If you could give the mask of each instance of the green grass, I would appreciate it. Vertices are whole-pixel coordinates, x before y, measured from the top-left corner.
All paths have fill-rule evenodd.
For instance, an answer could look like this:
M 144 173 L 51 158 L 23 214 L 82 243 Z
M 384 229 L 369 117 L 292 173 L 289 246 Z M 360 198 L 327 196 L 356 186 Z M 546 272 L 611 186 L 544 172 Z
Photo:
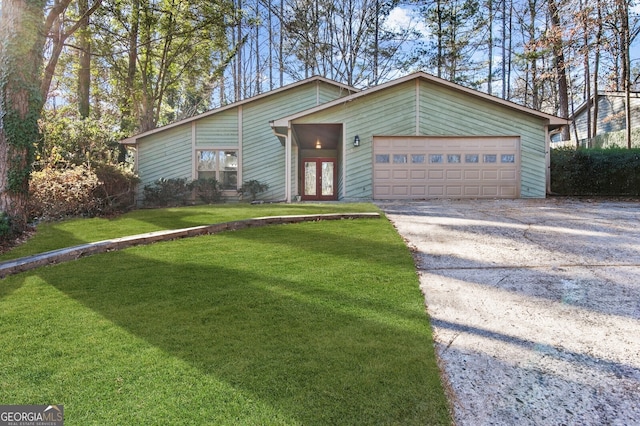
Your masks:
M 0 255 L 0 261 L 8 260 L 61 248 L 92 242 L 161 230 L 184 228 L 266 216 L 361 212 L 379 212 L 377 208 L 370 203 L 292 204 L 271 204 L 253 205 L 241 203 L 237 204 L 205 205 L 190 207 L 155 209 L 139 209 L 111 219 L 102 218 L 74 219 L 59 222 L 43 223 L 38 225 L 36 235 L 24 244 Z
M 98 255 L 13 276 L 0 282 L 0 400 L 4 404 L 64 404 L 66 425 L 179 424 L 252 425 L 451 424 L 448 409 L 436 365 L 430 328 L 411 255 L 387 220 L 362 219 L 262 227 L 138 247 Z M 199 214 L 178 212 L 171 213 L 187 222 Z

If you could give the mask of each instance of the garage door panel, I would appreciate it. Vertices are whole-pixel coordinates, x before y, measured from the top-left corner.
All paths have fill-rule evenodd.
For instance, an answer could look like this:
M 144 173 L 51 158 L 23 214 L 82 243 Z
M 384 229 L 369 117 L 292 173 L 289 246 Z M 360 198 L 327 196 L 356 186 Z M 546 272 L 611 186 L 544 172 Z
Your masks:
M 428 170 L 428 179 L 443 179 L 444 177 L 444 170 L 438 169 L 434 170 Z
M 515 170 L 500 170 L 500 179 L 503 180 L 515 180 L 516 176 L 516 174 Z
M 481 174 L 482 174 L 482 180 L 498 180 L 498 170 L 483 170 Z
M 411 170 L 410 173 L 410 177 L 411 179 L 420 180 L 424 180 L 426 177 L 426 170 L 422 169 L 424 170 Z
M 463 178 L 463 174 L 462 170 L 447 170 L 446 172 L 446 176 L 447 180 L 462 180 Z
M 482 196 L 485 197 L 497 197 L 499 192 L 497 186 L 483 186 L 482 189 Z
M 391 186 L 387 185 L 377 185 L 376 188 L 377 193 L 382 197 L 387 197 L 391 195 Z
M 374 199 L 409 199 L 447 197 L 455 198 L 464 197 L 480 198 L 485 197 L 518 198 L 520 191 L 520 140 L 516 137 L 378 137 L 374 137 Z
M 500 196 L 503 197 L 517 197 L 517 187 L 513 186 L 509 187 L 504 186 L 500 188 Z
M 426 189 L 426 185 L 421 185 L 417 186 L 413 185 L 410 189 L 410 193 L 412 196 L 416 196 L 421 197 L 427 195 Z
M 428 188 L 427 195 L 430 197 L 442 197 L 444 194 L 444 186 L 440 185 L 428 185 L 427 188 Z
M 405 185 L 394 185 L 392 188 L 392 195 L 395 196 L 407 196 L 409 193 L 409 187 Z
M 386 180 L 390 179 L 391 175 L 391 172 L 392 171 L 384 169 L 386 170 L 376 170 L 374 174 L 375 179 L 378 180 Z
M 399 170 L 397 169 L 392 171 L 392 178 L 395 180 L 404 180 L 408 179 L 409 174 L 409 170 Z
M 465 170 L 464 173 L 464 179 L 467 180 L 479 180 L 480 178 L 480 170 Z
M 466 185 L 464 188 L 464 195 L 468 197 L 479 197 L 481 194 L 480 186 Z
M 447 185 L 445 188 L 445 194 L 449 197 L 460 197 L 463 193 L 463 186 L 461 185 Z

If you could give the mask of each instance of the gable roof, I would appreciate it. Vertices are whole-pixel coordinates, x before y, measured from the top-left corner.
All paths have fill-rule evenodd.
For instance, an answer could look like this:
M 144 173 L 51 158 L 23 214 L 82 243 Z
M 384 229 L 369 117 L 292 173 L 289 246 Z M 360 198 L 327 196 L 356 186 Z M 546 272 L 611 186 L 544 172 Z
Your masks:
M 579 107 L 575 109 L 574 113 L 572 114 L 572 118 L 575 119 L 586 111 L 588 103 L 591 107 L 597 99 L 604 98 L 617 98 L 626 97 L 625 92 L 615 91 L 598 91 L 598 93 L 591 96 L 591 101 L 590 103 L 585 100 Z M 632 106 L 634 104 L 633 100 L 640 98 L 640 92 L 633 91 L 629 93 L 632 100 Z
M 331 101 L 310 109 L 275 120 L 271 123 L 272 128 L 283 127 L 287 127 L 289 122 L 298 118 L 304 117 L 331 107 L 349 102 L 360 98 L 412 80 L 421 79 L 442 86 L 482 99 L 531 115 L 547 120 L 551 128 L 560 127 L 569 124 L 569 120 L 535 110 L 479 91 L 462 86 L 424 72 L 417 72 L 353 94 L 348 96 Z
M 345 90 L 351 93 L 358 92 L 360 89 L 355 88 L 321 76 L 312 76 L 312 77 L 287 85 L 281 87 L 261 94 L 214 109 L 180 120 L 171 123 L 157 128 L 128 137 L 119 141 L 120 144 L 127 145 L 132 145 L 136 144 L 138 139 L 179 126 L 240 106 L 283 92 L 311 83 L 324 83 L 332 85 Z

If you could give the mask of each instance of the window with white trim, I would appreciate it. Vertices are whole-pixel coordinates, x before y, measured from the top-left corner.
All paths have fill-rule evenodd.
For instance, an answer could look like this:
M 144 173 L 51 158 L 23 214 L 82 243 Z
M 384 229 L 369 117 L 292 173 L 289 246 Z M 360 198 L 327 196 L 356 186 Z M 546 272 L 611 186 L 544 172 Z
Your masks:
M 237 190 L 238 154 L 236 150 L 221 150 L 203 149 L 196 151 L 196 170 L 198 179 L 215 179 L 220 183 L 222 190 Z

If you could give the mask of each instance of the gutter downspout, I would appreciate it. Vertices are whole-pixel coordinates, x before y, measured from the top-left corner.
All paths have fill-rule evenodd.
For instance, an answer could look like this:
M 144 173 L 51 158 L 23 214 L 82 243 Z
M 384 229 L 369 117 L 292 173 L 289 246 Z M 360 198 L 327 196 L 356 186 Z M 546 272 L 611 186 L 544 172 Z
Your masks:
M 551 169 L 550 171 L 551 163 L 550 159 L 551 155 L 551 137 L 556 134 L 560 134 L 562 129 L 557 129 L 549 130 L 549 126 L 547 124 L 546 129 L 545 157 L 546 173 L 546 194 L 548 195 L 552 194 L 551 187 Z

